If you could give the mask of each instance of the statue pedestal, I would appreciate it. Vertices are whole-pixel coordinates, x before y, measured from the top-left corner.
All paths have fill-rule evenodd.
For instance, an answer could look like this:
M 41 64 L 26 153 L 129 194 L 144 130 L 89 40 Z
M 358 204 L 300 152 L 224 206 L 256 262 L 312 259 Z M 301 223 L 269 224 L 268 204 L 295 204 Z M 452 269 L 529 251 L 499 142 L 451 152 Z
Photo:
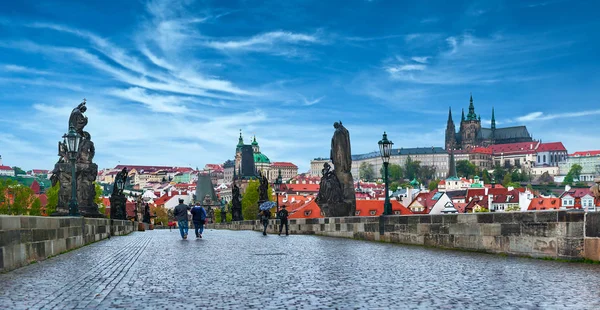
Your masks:
M 145 224 L 141 222 L 138 222 L 138 231 L 145 231 Z

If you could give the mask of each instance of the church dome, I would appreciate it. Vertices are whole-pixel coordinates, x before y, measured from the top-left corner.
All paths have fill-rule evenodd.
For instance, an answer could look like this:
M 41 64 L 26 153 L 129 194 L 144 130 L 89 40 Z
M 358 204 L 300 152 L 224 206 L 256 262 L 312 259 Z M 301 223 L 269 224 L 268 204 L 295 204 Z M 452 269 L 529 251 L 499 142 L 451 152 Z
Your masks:
M 269 158 L 265 155 L 261 153 L 255 153 L 254 156 L 254 162 L 257 163 L 270 163 L 270 162 Z

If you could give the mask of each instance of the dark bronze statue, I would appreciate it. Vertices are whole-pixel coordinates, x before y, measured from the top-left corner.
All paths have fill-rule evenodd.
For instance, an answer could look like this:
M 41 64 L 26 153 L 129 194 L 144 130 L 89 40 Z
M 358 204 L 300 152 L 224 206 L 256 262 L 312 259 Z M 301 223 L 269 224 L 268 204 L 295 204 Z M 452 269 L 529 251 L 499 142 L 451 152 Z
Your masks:
M 319 192 L 316 201 L 325 216 L 329 217 L 350 216 L 355 215 L 356 204 L 354 186 L 351 171 L 352 162 L 351 153 L 350 138 L 348 130 L 344 127 L 341 121 L 333 123 L 335 130 L 331 142 L 330 158 L 333 164 L 333 172 L 330 165 L 326 163 L 322 171 L 323 175 L 321 180 Z
M 97 176 L 98 171 L 98 167 L 93 161 L 95 153 L 95 148 L 89 133 L 83 130 L 88 123 L 88 119 L 84 114 L 87 110 L 85 98 L 83 102 L 73 109 L 69 118 L 69 129 L 73 128 L 80 136 L 80 141 L 79 148 L 76 153 L 76 158 L 71 158 L 66 145 L 63 141 L 58 143 L 58 153 L 59 159 L 55 165 L 51 179 L 53 186 L 60 181 L 59 199 L 56 211 L 53 215 L 60 216 L 64 216 L 69 214 L 69 202 L 71 199 L 72 166 L 75 165 L 76 177 L 76 197 L 78 204 L 79 213 L 85 217 L 105 217 L 99 212 L 98 207 L 94 200 L 96 194 L 94 182 Z M 75 163 L 70 160 L 73 159 Z
M 269 200 L 268 185 L 268 180 L 266 176 L 261 173 L 259 175 L 259 180 L 260 184 L 258 189 L 259 193 L 259 204 L 261 203 Z
M 126 207 L 126 198 L 124 194 L 122 189 L 119 188 L 122 184 L 123 188 L 127 181 L 128 173 L 126 166 L 116 175 L 114 184 L 113 185 L 113 189 L 110 200 L 111 202 L 111 219 L 127 220 Z
M 78 105 L 77 107 L 72 110 L 69 120 L 69 129 L 73 127 L 79 135 L 83 136 L 83 129 L 88 123 L 88 118 L 82 113 L 85 113 L 87 109 L 86 104 L 86 99 L 83 99 L 83 102 Z
M 231 209 L 232 216 L 232 220 L 235 221 L 241 221 L 243 220 L 242 211 L 240 190 L 236 183 L 235 185 L 234 183 L 232 190 L 232 211 Z

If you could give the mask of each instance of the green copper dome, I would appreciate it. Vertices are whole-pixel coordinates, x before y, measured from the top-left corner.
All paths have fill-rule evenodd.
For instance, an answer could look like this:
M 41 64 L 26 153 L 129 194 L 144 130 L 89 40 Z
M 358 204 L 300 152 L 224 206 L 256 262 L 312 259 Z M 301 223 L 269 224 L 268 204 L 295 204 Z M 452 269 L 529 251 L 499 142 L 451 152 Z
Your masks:
M 470 185 L 470 188 L 483 188 L 483 186 L 479 183 L 474 183 Z
M 261 153 L 255 153 L 254 156 L 254 162 L 257 163 L 270 163 L 270 162 L 269 158 L 265 155 Z
M 419 185 L 419 183 L 415 177 L 411 182 L 410 180 L 410 185 L 414 187 L 418 187 Z
M 256 139 L 255 135 L 253 138 L 253 142 L 251 143 L 253 146 L 257 146 L 258 144 L 256 140 Z

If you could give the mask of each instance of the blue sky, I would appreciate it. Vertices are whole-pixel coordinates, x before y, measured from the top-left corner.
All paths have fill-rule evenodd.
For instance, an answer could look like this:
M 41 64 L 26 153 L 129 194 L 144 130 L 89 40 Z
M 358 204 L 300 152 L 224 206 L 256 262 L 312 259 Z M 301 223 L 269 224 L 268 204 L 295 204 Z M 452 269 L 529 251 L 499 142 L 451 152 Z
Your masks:
M 334 121 L 341 120 L 350 131 L 353 154 L 374 151 L 384 129 L 396 147 L 443 146 L 448 107 L 452 106 L 456 123 L 460 118 L 460 109 L 468 107 L 469 93 L 473 93 L 476 111 L 488 125 L 494 106 L 498 126 L 527 125 L 534 138 L 546 141 L 562 141 L 570 152 L 600 148 L 598 95 L 600 83 L 598 2 L 546 0 L 516 1 L 155 1 L 4 1 L 0 2 L 0 149 L 5 164 L 27 168 L 51 168 L 57 159 L 57 143 L 66 130 L 69 113 L 84 97 L 88 102 L 89 131 L 96 146 L 96 163 L 105 168 L 119 163 L 191 166 L 218 163 L 233 157 L 240 128 L 247 142 L 254 133 L 264 153 L 274 161 L 293 161 L 304 171 L 308 170 L 310 158 L 328 155 Z

